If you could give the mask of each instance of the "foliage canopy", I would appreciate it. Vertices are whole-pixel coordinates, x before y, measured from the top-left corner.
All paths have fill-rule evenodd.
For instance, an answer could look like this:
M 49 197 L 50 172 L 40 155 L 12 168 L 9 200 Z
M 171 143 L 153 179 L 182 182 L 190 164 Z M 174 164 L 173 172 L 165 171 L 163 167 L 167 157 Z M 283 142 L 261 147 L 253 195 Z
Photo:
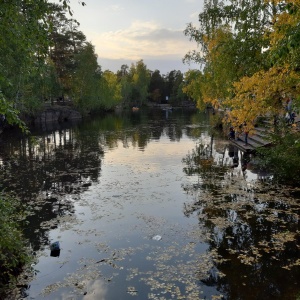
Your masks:
M 189 23 L 184 33 L 192 40 L 196 41 L 200 48 L 199 52 L 192 52 L 187 54 L 185 59 L 198 61 L 204 69 L 196 75 L 187 74 L 188 85 L 185 89 L 191 95 L 195 95 L 200 108 L 208 104 L 228 110 L 226 121 L 234 126 L 247 122 L 249 126 L 253 128 L 258 116 L 283 115 L 286 98 L 294 99 L 294 105 L 299 106 L 298 96 L 300 91 L 299 78 L 299 50 L 300 43 L 299 41 L 300 1 L 269 1 L 265 0 L 245 1 L 230 0 L 225 2 L 220 1 L 206 0 L 203 12 L 199 14 L 199 29 Z

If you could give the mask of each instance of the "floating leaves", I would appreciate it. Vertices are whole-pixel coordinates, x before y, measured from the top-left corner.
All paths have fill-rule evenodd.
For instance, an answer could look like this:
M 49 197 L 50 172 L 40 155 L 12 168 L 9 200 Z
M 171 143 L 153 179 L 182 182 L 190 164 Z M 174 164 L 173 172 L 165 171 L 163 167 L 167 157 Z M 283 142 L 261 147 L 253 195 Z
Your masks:
M 133 296 L 136 296 L 138 292 L 138 290 L 134 287 L 131 286 L 127 288 L 127 293 L 128 293 Z
M 272 267 L 274 275 L 284 269 L 288 271 L 299 269 L 299 262 L 297 242 L 300 238 L 299 223 L 300 201 L 292 195 L 300 191 L 289 187 L 272 185 L 267 182 L 249 181 L 236 171 L 230 175 L 226 174 L 206 190 L 203 185 L 190 187 L 189 191 L 194 197 L 194 201 L 184 204 L 184 213 L 188 216 L 197 212 L 200 229 L 209 228 L 206 232 L 206 241 L 211 244 L 210 259 L 211 263 L 208 272 L 212 271 L 214 266 L 218 268 L 214 282 L 218 282 L 223 276 L 232 275 L 227 267 L 227 261 L 231 261 L 235 269 L 243 271 L 247 279 L 241 285 L 249 285 L 252 271 L 258 276 L 266 276 L 264 272 Z M 214 251 L 221 254 L 221 258 Z M 267 278 L 272 278 L 273 274 Z

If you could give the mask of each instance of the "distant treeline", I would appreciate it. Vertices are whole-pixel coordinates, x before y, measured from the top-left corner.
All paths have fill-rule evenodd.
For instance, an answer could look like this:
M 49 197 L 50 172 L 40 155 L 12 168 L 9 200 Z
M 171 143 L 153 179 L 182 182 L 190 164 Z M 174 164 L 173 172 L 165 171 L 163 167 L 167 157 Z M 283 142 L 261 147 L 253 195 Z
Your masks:
M 86 40 L 85 34 L 79 30 L 79 23 L 71 17 L 68 1 L 61 1 L 61 5 L 42 0 L 33 1 L 25 0 L 14 0 L 1 2 L 0 11 L 0 65 L 0 114 L 4 115 L 9 123 L 20 123 L 18 117 L 22 114 L 33 115 L 43 108 L 45 102 L 67 101 L 84 114 L 94 110 L 109 110 L 117 106 L 143 105 L 148 101 L 159 103 L 165 101 L 166 95 L 173 104 L 185 99 L 182 92 L 183 74 L 179 71 L 174 70 L 165 75 L 161 75 L 159 70 L 150 71 L 141 59 L 130 66 L 122 65 L 116 74 L 108 70 L 103 71 L 98 63 L 97 57 L 94 46 Z

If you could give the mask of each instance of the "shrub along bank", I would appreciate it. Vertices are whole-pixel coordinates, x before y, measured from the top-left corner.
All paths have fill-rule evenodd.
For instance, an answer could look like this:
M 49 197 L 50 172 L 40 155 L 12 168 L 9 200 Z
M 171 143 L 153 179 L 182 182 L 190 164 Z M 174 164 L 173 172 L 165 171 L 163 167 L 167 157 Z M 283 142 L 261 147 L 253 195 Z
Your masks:
M 280 183 L 295 186 L 300 186 L 300 174 L 299 170 L 300 162 L 300 132 L 287 132 L 284 136 L 278 135 L 273 135 L 273 140 L 274 146 L 269 148 L 262 148 L 258 149 L 258 155 L 260 158 L 260 166 L 271 171 L 274 175 L 274 180 Z
M 0 192 L 0 220 L 1 218 L 0 227 L 0 299 L 3 299 L 8 288 L 13 286 L 16 281 L 15 279 L 22 269 L 23 266 L 31 260 L 26 245 L 26 241 L 23 236 L 20 225 L 24 216 L 23 215 L 20 209 L 20 205 L 19 201 L 9 195 Z

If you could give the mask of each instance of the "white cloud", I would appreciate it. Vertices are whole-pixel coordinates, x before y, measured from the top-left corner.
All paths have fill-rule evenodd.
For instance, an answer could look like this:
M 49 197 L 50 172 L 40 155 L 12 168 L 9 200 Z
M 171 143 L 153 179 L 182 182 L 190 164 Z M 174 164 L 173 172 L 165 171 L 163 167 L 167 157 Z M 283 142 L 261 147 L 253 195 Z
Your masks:
M 99 62 L 103 69 L 115 70 L 117 65 L 126 64 L 142 59 L 147 62 L 150 69 L 157 69 L 164 73 L 173 70 L 179 70 L 186 71 L 188 68 L 182 64 L 182 59 L 187 52 L 196 48 L 196 43 L 190 42 L 188 37 L 184 36 L 183 32 L 187 24 L 191 22 L 197 24 L 199 12 L 203 6 L 203 0 L 154 0 L 150 1 L 130 0 L 115 1 L 107 0 L 86 0 L 87 5 L 83 7 L 77 3 L 77 1 L 72 2 L 72 9 L 75 11 L 73 17 L 80 22 L 80 29 L 86 36 L 88 41 L 92 43 L 99 58 Z
M 83 298 L 85 300 L 105 300 L 106 298 L 107 291 L 107 287 L 105 286 L 103 281 L 99 280 L 95 280 L 97 281 L 92 281 L 84 282 L 85 285 L 88 292 Z
M 195 12 L 191 14 L 190 17 L 193 21 L 198 21 L 199 12 Z
M 160 23 L 152 22 L 133 21 L 129 27 L 121 30 L 98 33 L 94 32 L 92 38 L 92 43 L 96 46 L 96 51 L 100 57 L 104 58 L 117 59 L 123 58 L 124 59 L 136 60 L 148 57 L 162 57 L 167 56 L 170 58 L 181 58 L 194 46 L 183 33 L 183 30 L 177 30 L 160 27 Z

